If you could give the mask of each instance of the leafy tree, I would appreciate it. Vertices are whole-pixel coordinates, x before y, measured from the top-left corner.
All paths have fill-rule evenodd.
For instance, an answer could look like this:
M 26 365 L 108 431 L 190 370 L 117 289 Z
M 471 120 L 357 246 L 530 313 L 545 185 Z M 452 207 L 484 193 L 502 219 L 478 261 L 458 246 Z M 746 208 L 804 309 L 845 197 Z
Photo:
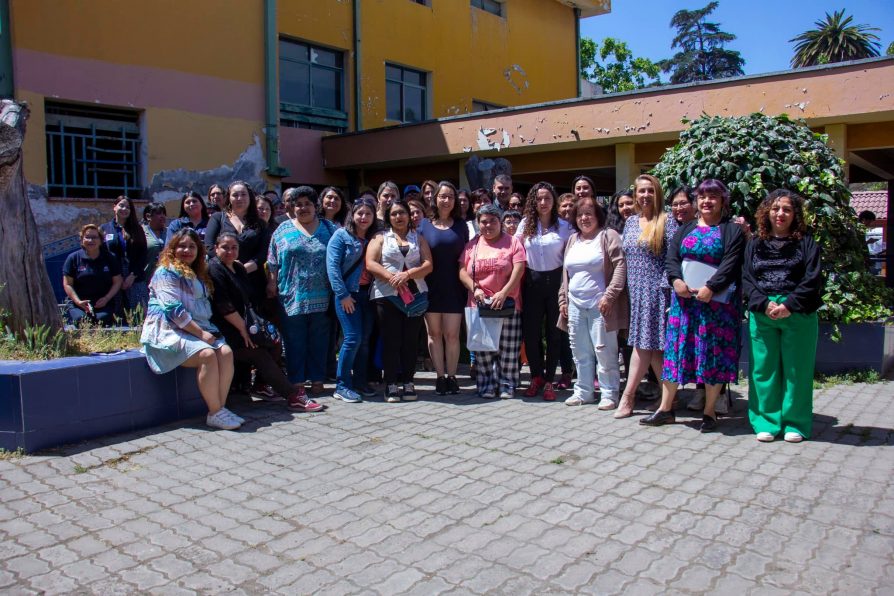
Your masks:
M 599 44 L 588 38 L 583 38 L 581 45 L 581 76 L 599 84 L 606 93 L 611 93 L 632 90 L 660 84 L 660 68 L 648 58 L 634 57 L 626 43 L 615 38 L 607 37 Z
M 723 48 L 725 44 L 736 39 L 735 35 L 721 31 L 718 23 L 706 21 L 707 17 L 718 7 L 718 1 L 711 1 L 706 7 L 696 10 L 681 10 L 674 14 L 670 24 L 678 31 L 672 43 L 672 48 L 682 49 L 671 58 L 658 63 L 664 72 L 672 72 L 670 82 L 675 84 L 708 80 L 743 75 L 744 60 L 739 52 Z
M 794 55 L 790 63 L 794 68 L 846 61 L 878 56 L 880 47 L 878 36 L 871 32 L 880 29 L 863 24 L 851 26 L 852 16 L 844 18 L 845 10 L 843 9 L 832 14 L 826 13 L 825 20 L 815 21 L 816 29 L 808 30 L 788 41 L 796 42 Z
M 892 42 L 888 47 L 886 51 L 886 55 L 890 56 L 894 56 L 894 42 Z
M 825 276 L 824 305 L 818 313 L 823 320 L 846 323 L 881 319 L 888 315 L 892 296 L 880 280 L 869 272 L 866 265 L 865 229 L 858 223 L 855 212 L 850 206 L 850 192 L 845 180 L 841 162 L 827 144 L 827 135 L 814 133 L 802 122 L 791 121 L 786 115 L 771 117 L 758 113 L 741 117 L 702 116 L 681 134 L 680 142 L 664 154 L 653 172 L 667 189 L 682 184 L 696 185 L 707 177 L 723 180 L 730 188 L 732 212 L 752 220 L 757 207 L 768 192 L 780 187 L 798 191 L 806 200 L 806 220 L 822 250 Z

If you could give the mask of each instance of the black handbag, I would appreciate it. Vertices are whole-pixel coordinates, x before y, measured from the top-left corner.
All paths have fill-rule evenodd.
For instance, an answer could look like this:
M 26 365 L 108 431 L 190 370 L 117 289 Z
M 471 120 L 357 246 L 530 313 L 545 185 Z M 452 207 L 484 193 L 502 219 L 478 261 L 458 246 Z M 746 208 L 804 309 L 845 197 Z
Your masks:
M 507 297 L 502 308 L 498 310 L 492 309 L 486 302 L 479 304 L 480 318 L 511 318 L 515 312 L 515 306 L 514 299 Z

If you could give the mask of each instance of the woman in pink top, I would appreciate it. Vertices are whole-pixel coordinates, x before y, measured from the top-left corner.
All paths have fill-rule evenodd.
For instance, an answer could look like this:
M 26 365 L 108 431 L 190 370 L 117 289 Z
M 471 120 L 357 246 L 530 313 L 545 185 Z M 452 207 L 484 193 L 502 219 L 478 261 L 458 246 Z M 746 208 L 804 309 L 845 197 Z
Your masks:
M 459 279 L 469 292 L 468 305 L 476 307 L 489 299 L 491 308 L 500 310 L 510 297 L 515 303 L 515 313 L 510 317 L 504 319 L 498 352 L 474 352 L 477 367 L 477 377 L 476 381 L 479 397 L 495 399 L 498 389 L 500 398 L 507 399 L 512 398 L 519 381 L 519 355 L 522 338 L 520 283 L 525 270 L 526 253 L 521 241 L 504 233 L 501 227 L 501 212 L 496 206 L 486 205 L 481 208 L 476 215 L 480 233 L 468 243 L 460 258 Z

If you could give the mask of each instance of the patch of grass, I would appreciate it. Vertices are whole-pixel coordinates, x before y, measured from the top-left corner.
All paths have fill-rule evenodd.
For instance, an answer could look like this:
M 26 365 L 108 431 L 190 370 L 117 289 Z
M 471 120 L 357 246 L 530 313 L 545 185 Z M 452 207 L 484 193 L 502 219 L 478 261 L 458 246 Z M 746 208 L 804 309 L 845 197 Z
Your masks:
M 561 465 L 565 463 L 565 460 L 560 456 L 561 457 L 557 457 L 549 462 L 550 463 L 558 465 Z
M 0 461 L 6 461 L 15 460 L 23 458 L 25 454 L 23 449 L 20 447 L 13 451 L 8 450 L 0 448 Z
M 91 470 L 106 466 L 111 468 L 117 470 L 120 465 L 128 462 L 133 456 L 145 453 L 155 448 L 157 446 L 147 446 L 101 462 L 90 466 L 75 465 L 74 469 L 75 473 L 80 474 L 85 473 Z M 133 466 L 129 469 L 131 470 L 140 468 L 137 466 Z
M 885 381 L 876 370 L 870 369 L 862 369 L 860 370 L 853 370 L 833 375 L 824 375 L 820 373 L 816 374 L 814 380 L 814 389 L 823 389 L 839 385 L 852 385 L 858 383 L 869 384 L 873 384 Z
M 74 466 L 74 472 L 77 474 L 82 474 L 88 472 L 89 468 L 83 466 L 78 464 Z

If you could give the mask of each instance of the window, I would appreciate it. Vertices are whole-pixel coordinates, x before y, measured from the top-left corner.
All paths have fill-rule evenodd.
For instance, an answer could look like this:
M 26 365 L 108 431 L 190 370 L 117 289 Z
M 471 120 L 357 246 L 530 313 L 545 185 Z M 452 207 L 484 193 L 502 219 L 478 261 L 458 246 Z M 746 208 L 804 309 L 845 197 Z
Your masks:
M 504 17 L 503 8 L 503 3 L 496 0 L 469 0 L 472 7 L 480 9 L 500 17 Z
M 427 118 L 427 73 L 386 63 L 386 119 L 404 122 L 417 122 Z
M 505 106 L 500 105 L 478 100 L 472 99 L 472 112 L 483 112 L 495 110 L 504 108 Z
M 69 198 L 115 198 L 120 195 L 140 195 L 142 191 L 140 158 L 142 145 L 139 124 L 139 112 L 128 110 L 52 102 L 46 101 L 45 106 L 48 192 L 50 196 Z
M 421 5 L 425 6 L 429 6 L 430 4 L 430 0 L 411 0 L 411 2 Z
M 344 60 L 341 52 L 282 38 L 279 41 L 279 68 L 281 125 L 285 126 L 342 132 L 347 128 L 347 114 L 344 109 Z

